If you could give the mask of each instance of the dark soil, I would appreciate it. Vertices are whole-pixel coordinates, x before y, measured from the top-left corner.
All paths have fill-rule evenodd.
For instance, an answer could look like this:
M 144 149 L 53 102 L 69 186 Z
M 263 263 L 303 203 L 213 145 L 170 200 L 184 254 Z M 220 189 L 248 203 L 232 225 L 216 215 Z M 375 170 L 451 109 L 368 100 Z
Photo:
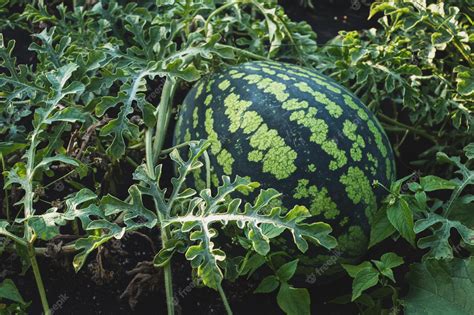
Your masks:
M 153 260 L 153 253 L 149 241 L 141 236 L 132 234 L 121 240 L 109 242 L 98 252 L 93 254 L 80 272 L 76 274 L 72 267 L 72 255 L 59 255 L 55 257 L 39 258 L 39 263 L 50 306 L 58 314 L 144 314 L 165 312 L 165 297 L 162 280 L 162 274 L 154 268 L 145 268 L 139 277 L 147 280 L 137 283 L 129 292 L 142 291 L 137 297 L 124 296 L 124 292 L 135 276 L 127 273 L 140 263 Z M 207 288 L 196 286 L 191 279 L 192 270 L 182 256 L 176 256 L 173 262 L 175 301 L 177 314 L 225 314 L 224 309 L 217 292 Z M 227 282 L 223 285 L 235 314 L 259 314 L 266 312 L 273 314 L 282 314 L 276 303 L 276 297 L 269 295 L 257 295 L 251 294 L 259 280 L 249 281 L 243 279 L 233 283 Z M 356 311 L 342 305 L 327 304 L 327 302 L 344 292 L 350 293 L 350 282 L 345 277 L 320 286 L 316 284 L 309 287 L 311 293 L 313 309 L 326 314 L 347 314 Z M 24 276 L 19 276 L 21 263 L 18 257 L 1 257 L 0 267 L 4 276 L 13 280 L 26 301 L 33 301 L 28 314 L 41 314 L 42 311 L 31 268 Z M 309 286 L 301 282 L 301 286 Z M 157 245 L 159 240 L 153 240 Z
M 317 34 L 318 44 L 323 44 L 337 35 L 340 30 L 357 30 L 377 27 L 377 23 L 376 18 L 368 19 L 370 4 L 374 1 L 370 0 L 312 0 L 314 8 L 305 8 L 298 5 L 300 0 L 285 0 L 280 1 L 289 17 L 295 21 L 305 21 L 309 23 Z

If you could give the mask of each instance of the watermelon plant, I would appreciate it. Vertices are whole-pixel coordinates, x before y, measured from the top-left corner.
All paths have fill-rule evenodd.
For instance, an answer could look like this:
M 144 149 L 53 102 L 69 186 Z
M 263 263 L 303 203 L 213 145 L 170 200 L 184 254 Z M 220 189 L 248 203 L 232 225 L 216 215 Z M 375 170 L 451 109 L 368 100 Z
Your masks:
M 472 19 L 472 2 L 464 1 L 375 1 L 371 7 L 370 18 L 378 20 L 378 27 L 361 31 L 341 31 L 337 36 L 321 47 L 314 46 L 313 64 L 317 69 L 330 76 L 354 92 L 369 108 L 378 113 L 378 117 L 387 132 L 393 135 L 393 148 L 414 168 L 420 168 L 429 173 L 436 172 L 443 175 L 443 169 L 438 168 L 436 163 L 436 153 L 441 151 L 454 155 L 461 155 L 464 146 L 468 145 L 473 140 L 473 78 L 472 35 L 474 27 Z M 420 139 L 420 147 L 409 147 L 412 138 Z
M 261 256 L 266 256 L 271 252 L 270 240 L 287 231 L 291 234 L 293 241 L 301 252 L 307 252 L 309 240 L 327 249 L 335 248 L 336 240 L 328 234 L 333 230 L 328 224 L 321 222 L 305 222 L 311 215 L 308 209 L 302 206 L 294 206 L 291 210 L 283 212 L 282 208 L 274 206 L 274 201 L 282 196 L 275 189 L 265 189 L 260 191 L 253 204 L 247 202 L 243 204 L 241 199 L 235 197 L 236 192 L 247 193 L 255 189 L 260 184 L 238 176 L 233 180 L 224 175 L 214 193 L 206 186 L 199 191 L 189 187 L 184 187 L 184 183 L 189 174 L 204 166 L 199 160 L 211 143 L 202 141 L 198 143 L 191 142 L 187 160 L 183 159 L 176 148 L 170 152 L 170 157 L 176 164 L 178 175 L 172 179 L 172 188 L 167 198 L 166 189 L 160 188 L 161 164 L 151 171 L 145 164 L 138 166 L 132 177 L 140 183 L 129 188 L 131 204 L 122 201 L 110 195 L 103 197 L 100 202 L 105 215 L 117 215 L 123 218 L 126 229 L 115 223 L 105 222 L 101 219 L 89 222 L 87 230 L 105 226 L 110 233 L 77 242 L 76 247 L 82 251 L 74 258 L 80 269 L 85 258 L 95 247 L 113 237 L 119 238 L 127 231 L 132 231 L 144 225 L 149 228 L 156 226 L 166 235 L 162 235 L 163 247 L 155 256 L 153 263 L 156 267 L 170 266 L 170 261 L 176 252 L 184 253 L 194 269 L 202 284 L 219 292 L 228 314 L 232 314 L 232 310 L 222 286 L 224 276 L 225 262 L 230 259 L 224 250 L 215 244 L 218 233 L 215 225 L 234 225 L 245 232 L 246 242 L 241 246 L 248 251 L 248 255 L 255 253 Z M 232 258 L 237 267 L 235 278 L 241 275 L 240 269 L 247 264 L 242 256 Z M 156 214 L 144 207 L 143 200 L 146 196 L 151 197 L 156 207 Z M 167 295 L 168 313 L 174 313 L 172 295 Z M 283 304 L 285 308 L 296 302 L 291 300 Z M 133 221 L 140 218 L 142 222 L 138 224 Z M 307 311 L 309 304 L 303 307 Z M 169 277 L 164 281 L 172 281 Z M 208 168 L 205 173 L 211 173 Z
M 211 178 L 216 186 L 220 176 L 238 174 L 259 182 L 266 188 L 272 187 L 283 193 L 283 205 L 287 207 L 300 203 L 307 204 L 313 217 L 330 223 L 341 241 L 342 249 L 356 256 L 362 254 L 367 244 L 368 225 L 386 193 L 382 186 L 372 187 L 372 183 L 377 182 L 389 187 L 395 176 L 394 158 L 388 139 L 374 115 L 352 94 L 329 78 L 307 69 L 289 64 L 263 61 L 258 61 L 227 68 L 199 81 L 187 95 L 181 107 L 175 133 L 175 144 L 203 138 L 211 140 L 210 159 L 213 170 Z M 205 186 L 205 172 L 194 175 L 196 184 Z
M 345 15 L 342 23 L 365 10 L 349 11 L 355 2 L 330 1 L 331 11 L 325 1 L 280 1 L 295 17 L 291 20 L 276 0 L 95 0 L 49 1 L 1 0 L 0 11 L 0 314 L 105 313 L 121 314 L 158 312 L 192 313 L 381 314 L 472 314 L 474 289 L 472 254 L 474 248 L 473 193 L 473 39 L 472 6 L 469 1 L 378 0 L 372 3 L 370 17 L 380 22 L 375 29 L 342 31 L 326 44 L 315 35 L 322 31 L 296 19 L 334 12 L 335 18 Z

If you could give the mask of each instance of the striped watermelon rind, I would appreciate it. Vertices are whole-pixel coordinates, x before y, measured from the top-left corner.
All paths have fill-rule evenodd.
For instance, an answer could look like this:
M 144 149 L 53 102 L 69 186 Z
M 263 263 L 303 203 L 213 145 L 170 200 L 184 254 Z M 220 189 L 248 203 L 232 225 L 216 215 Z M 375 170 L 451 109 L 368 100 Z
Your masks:
M 388 187 L 395 178 L 395 168 L 393 154 L 388 138 L 372 112 L 347 90 L 329 78 L 313 70 L 285 63 L 259 61 L 246 63 L 225 69 L 199 81 L 187 95 L 181 108 L 175 132 L 175 143 L 206 138 L 211 141 L 210 154 L 213 171 L 212 181 L 216 187 L 221 175 L 246 176 L 261 183 L 264 188 L 272 187 L 283 193 L 283 206 L 290 207 L 296 204 L 307 205 L 316 220 L 325 221 L 332 225 L 342 250 L 360 252 L 366 245 L 368 226 L 378 205 L 385 194 L 384 188 L 371 186 L 375 180 Z M 195 172 L 192 185 L 204 186 L 203 174 Z

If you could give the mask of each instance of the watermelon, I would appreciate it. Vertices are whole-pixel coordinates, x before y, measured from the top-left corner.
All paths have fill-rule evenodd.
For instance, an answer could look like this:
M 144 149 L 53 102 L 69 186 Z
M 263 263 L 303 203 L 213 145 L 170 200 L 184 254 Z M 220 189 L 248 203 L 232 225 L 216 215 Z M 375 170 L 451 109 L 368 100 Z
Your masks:
M 372 182 L 377 181 L 387 187 L 394 180 L 395 170 L 393 153 L 386 134 L 372 112 L 354 95 L 331 79 L 313 70 L 285 63 L 254 61 L 227 68 L 202 79 L 190 90 L 181 106 L 174 136 L 175 144 L 192 140 L 207 139 L 211 141 L 210 158 L 213 171 L 212 182 L 217 185 L 222 175 L 246 176 L 260 183 L 263 188 L 274 188 L 283 194 L 282 206 L 289 208 L 296 204 L 306 205 L 316 220 L 330 223 L 343 251 L 357 255 L 366 248 L 369 223 L 386 192 L 380 185 L 375 187 Z M 192 185 L 204 186 L 204 172 L 194 174 Z

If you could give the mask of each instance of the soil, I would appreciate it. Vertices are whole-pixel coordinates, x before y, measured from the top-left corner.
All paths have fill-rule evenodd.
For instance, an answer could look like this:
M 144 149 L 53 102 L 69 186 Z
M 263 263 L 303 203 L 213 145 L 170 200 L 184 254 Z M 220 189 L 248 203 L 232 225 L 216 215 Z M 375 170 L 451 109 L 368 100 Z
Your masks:
M 159 247 L 158 231 L 143 231 L 148 237 L 138 234 L 131 234 L 123 239 L 110 242 L 90 256 L 82 270 L 76 274 L 72 267 L 72 255 L 63 254 L 53 257 L 39 257 L 39 263 L 51 308 L 55 310 L 54 314 L 136 314 L 165 313 L 165 297 L 161 273 L 145 263 L 153 260 L 152 242 L 154 247 Z M 297 6 L 295 0 L 286 0 L 281 2 L 292 19 L 308 21 L 318 35 L 318 43 L 323 43 L 336 35 L 339 30 L 363 29 L 376 26 L 375 19 L 367 22 L 368 6 L 363 0 L 313 0 L 315 9 L 305 9 Z M 173 260 L 173 268 L 176 308 L 178 314 L 225 314 L 219 295 L 213 290 L 206 288 L 196 288 L 191 279 L 191 269 L 188 262 L 179 254 Z M 235 314 L 281 314 L 274 295 L 262 295 L 252 294 L 258 281 L 247 281 L 243 279 L 234 283 L 224 282 L 224 290 L 228 293 L 229 301 Z M 351 293 L 350 279 L 344 276 L 322 284 L 317 282 L 309 287 L 312 303 L 312 313 L 325 314 L 354 314 L 358 311 L 352 306 L 332 304 L 328 302 L 340 295 Z M 21 266 L 20 259 L 12 254 L 4 254 L 0 258 L 0 279 L 8 277 L 14 280 L 26 301 L 33 301 L 28 313 L 33 314 L 42 314 L 37 291 L 31 269 L 23 276 L 19 276 Z M 17 55 L 21 62 L 28 63 L 30 57 L 26 50 L 28 39 L 25 34 L 16 31 L 5 34 L 6 38 L 18 38 Z M 367 254 L 376 256 L 390 248 L 397 249 L 395 243 L 387 242 Z M 412 171 L 411 167 L 399 163 L 399 175 L 404 175 Z M 400 249 L 408 254 L 406 260 L 417 259 L 412 251 Z M 171 165 L 165 165 L 166 177 L 172 174 Z M 141 273 L 129 274 L 141 263 Z M 404 149 L 409 151 L 417 143 L 408 143 Z M 128 287 L 129 297 L 124 293 L 133 279 L 137 285 Z M 309 284 L 301 283 L 307 288 Z
M 376 18 L 368 19 L 370 4 L 374 1 L 370 0 L 312 0 L 314 8 L 305 8 L 298 5 L 301 0 L 284 0 L 280 2 L 285 9 L 285 11 L 292 20 L 297 21 L 305 21 L 309 23 L 317 34 L 318 44 L 323 44 L 337 35 L 340 30 L 358 30 L 371 28 L 378 26 Z

